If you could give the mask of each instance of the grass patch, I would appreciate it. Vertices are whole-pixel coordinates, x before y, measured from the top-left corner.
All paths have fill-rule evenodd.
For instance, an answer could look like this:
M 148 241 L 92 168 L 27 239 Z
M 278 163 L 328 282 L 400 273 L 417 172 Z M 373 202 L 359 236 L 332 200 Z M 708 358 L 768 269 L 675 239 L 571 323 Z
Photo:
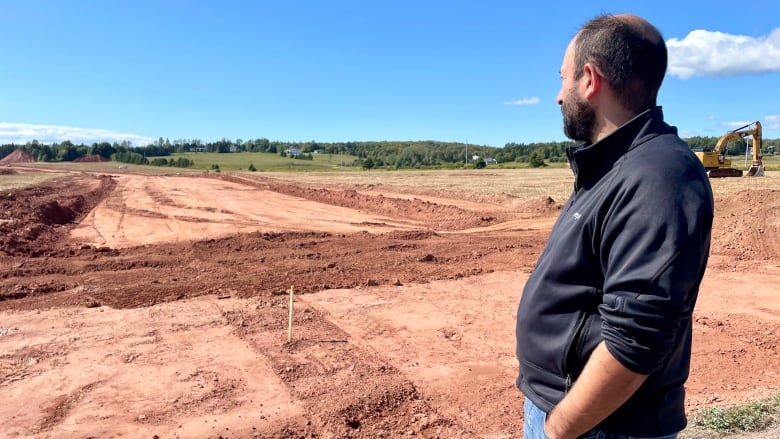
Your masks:
M 719 433 L 736 433 L 760 431 L 780 422 L 780 395 L 768 399 L 749 403 L 745 405 L 728 408 L 712 407 L 701 410 L 694 415 L 693 425 Z

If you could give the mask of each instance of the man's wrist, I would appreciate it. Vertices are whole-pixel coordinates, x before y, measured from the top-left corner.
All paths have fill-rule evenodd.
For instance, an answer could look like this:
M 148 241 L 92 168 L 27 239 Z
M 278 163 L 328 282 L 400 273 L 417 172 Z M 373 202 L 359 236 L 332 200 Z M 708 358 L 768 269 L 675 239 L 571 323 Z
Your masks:
M 556 421 L 558 414 L 553 410 L 545 417 L 545 421 L 543 425 L 543 432 L 545 436 L 549 439 L 562 439 L 564 436 L 560 430 L 559 425 Z
M 554 439 L 553 433 L 551 432 L 551 428 L 549 424 L 549 421 L 552 414 L 552 411 L 547 414 L 547 415 L 542 426 L 542 430 L 544 437 L 548 438 L 549 439 Z
M 548 433 L 547 422 L 545 422 L 542 427 L 543 427 L 542 430 L 544 437 L 548 439 L 554 439 L 550 433 Z

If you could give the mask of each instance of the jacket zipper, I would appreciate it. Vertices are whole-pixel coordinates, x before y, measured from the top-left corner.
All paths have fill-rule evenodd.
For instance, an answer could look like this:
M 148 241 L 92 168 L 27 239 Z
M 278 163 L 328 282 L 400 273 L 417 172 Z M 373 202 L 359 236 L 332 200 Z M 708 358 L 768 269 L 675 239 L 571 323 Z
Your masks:
M 570 371 L 572 367 L 573 359 L 576 355 L 578 347 L 582 337 L 582 333 L 589 319 L 589 314 L 583 312 L 583 314 L 577 323 L 576 329 L 568 346 L 567 345 L 566 354 L 564 359 L 565 387 L 565 392 L 567 394 L 572 385 L 573 377 Z

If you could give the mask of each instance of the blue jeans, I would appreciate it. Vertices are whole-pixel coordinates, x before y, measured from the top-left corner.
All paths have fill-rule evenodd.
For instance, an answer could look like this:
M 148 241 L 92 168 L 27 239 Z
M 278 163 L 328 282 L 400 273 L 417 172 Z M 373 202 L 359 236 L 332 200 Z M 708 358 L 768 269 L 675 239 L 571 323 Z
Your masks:
M 549 439 L 544 432 L 544 425 L 547 414 L 535 405 L 526 397 L 524 404 L 524 439 Z M 677 439 L 677 434 L 657 437 L 640 437 L 611 433 L 596 429 L 593 429 L 580 436 L 579 439 Z

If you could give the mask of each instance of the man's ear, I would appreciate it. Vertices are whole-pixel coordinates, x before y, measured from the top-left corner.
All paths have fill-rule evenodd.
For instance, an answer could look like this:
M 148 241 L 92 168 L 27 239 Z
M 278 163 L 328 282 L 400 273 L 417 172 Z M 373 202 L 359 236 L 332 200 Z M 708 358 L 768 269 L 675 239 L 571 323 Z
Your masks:
M 586 63 L 583 67 L 583 84 L 585 88 L 583 91 L 584 98 L 590 100 L 601 91 L 601 89 L 604 84 L 604 79 L 597 67 L 590 63 Z

